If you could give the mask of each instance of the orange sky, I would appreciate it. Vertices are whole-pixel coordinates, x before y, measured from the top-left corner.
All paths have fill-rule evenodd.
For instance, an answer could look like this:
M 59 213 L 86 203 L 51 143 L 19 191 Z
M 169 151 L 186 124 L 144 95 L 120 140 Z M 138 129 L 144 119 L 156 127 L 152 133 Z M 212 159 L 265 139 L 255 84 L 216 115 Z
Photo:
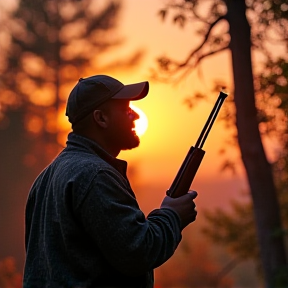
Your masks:
M 150 93 L 145 99 L 132 103 L 144 111 L 148 118 L 149 124 L 148 129 L 141 139 L 140 147 L 130 151 L 121 152 L 119 158 L 124 159 L 129 162 L 130 176 L 134 170 L 136 177 L 131 176 L 131 183 L 133 187 L 141 208 L 146 213 L 159 206 L 167 190 L 170 186 L 180 166 L 190 147 L 194 145 L 218 96 L 218 93 L 212 93 L 211 89 L 216 79 L 230 84 L 232 76 L 231 72 L 230 55 L 228 51 L 222 53 L 215 57 L 211 57 L 201 63 L 202 79 L 195 71 L 185 80 L 178 85 L 150 81 Z M 148 80 L 149 69 L 155 66 L 155 58 L 161 56 L 172 56 L 180 60 L 185 58 L 190 49 L 199 43 L 200 39 L 194 35 L 195 27 L 190 24 L 185 29 L 181 29 L 171 24 L 171 19 L 163 23 L 157 15 L 158 11 L 164 6 L 165 1 L 146 0 L 121 0 L 122 7 L 118 30 L 119 36 L 124 38 L 124 43 L 115 50 L 106 55 L 108 60 L 122 60 L 130 56 L 139 49 L 146 52 L 143 60 L 139 66 L 128 71 L 114 71 L 109 74 L 126 84 Z M 204 218 L 201 213 L 202 209 L 218 206 L 225 208 L 229 207 L 228 202 L 234 198 L 240 199 L 246 184 L 243 172 L 238 175 L 234 176 L 229 173 L 220 172 L 220 166 L 223 159 L 218 153 L 224 142 L 230 135 L 223 127 L 222 123 L 216 121 L 203 148 L 207 152 L 195 179 L 192 188 L 198 191 L 199 195 L 196 200 L 198 214 L 196 223 L 202 223 Z M 211 99 L 211 103 L 201 103 L 194 110 L 190 110 L 183 104 L 184 98 L 196 92 L 200 92 L 209 95 Z M 236 150 L 227 146 L 227 156 L 233 158 Z M 194 224 L 185 230 L 193 231 Z M 63 123 L 64 118 L 59 120 Z M 103 0 L 104 4 L 108 0 Z
M 215 80 L 230 83 L 232 78 L 229 52 L 227 51 L 216 57 L 211 57 L 201 63 L 202 79 L 199 78 L 197 71 L 193 72 L 187 79 L 177 85 L 150 81 L 150 91 L 147 98 L 133 103 L 144 111 L 148 118 L 149 124 L 147 132 L 141 138 L 140 147 L 131 151 L 122 152 L 118 157 L 128 161 L 130 166 L 137 166 L 137 187 L 134 188 L 140 204 L 146 212 L 155 206 L 159 205 L 164 194 L 171 184 L 190 146 L 194 145 L 219 94 L 210 92 Z M 145 0 L 145 1 L 126 0 L 122 2 L 121 18 L 119 20 L 119 33 L 125 40 L 122 46 L 117 48 L 117 53 L 109 55 L 109 59 L 117 59 L 127 57 L 138 49 L 143 49 L 146 53 L 144 59 L 138 67 L 121 73 L 114 71 L 112 75 L 126 84 L 148 80 L 149 69 L 155 66 L 155 58 L 163 55 L 176 57 L 180 60 L 185 58 L 190 49 L 199 43 L 200 39 L 195 36 L 193 27 L 189 25 L 184 30 L 172 24 L 170 20 L 163 22 L 157 15 L 158 11 L 164 6 L 164 1 Z M 243 175 L 233 176 L 229 173 L 219 171 L 222 159 L 218 153 L 229 133 L 224 129 L 222 124 L 216 121 L 203 148 L 207 152 L 192 187 L 200 193 L 196 203 L 201 207 L 211 207 L 225 203 L 233 197 L 238 197 L 246 186 Z M 209 94 L 211 103 L 201 103 L 194 110 L 190 110 L 183 104 L 184 98 L 198 91 Z M 236 150 L 228 148 L 228 156 L 234 157 Z M 146 203 L 147 196 L 151 200 Z
M 211 89 L 216 79 L 231 85 L 232 75 L 229 50 L 203 61 L 200 66 L 202 76 L 200 79 L 197 69 L 191 75 L 179 84 L 165 83 L 157 83 L 150 80 L 150 93 L 145 99 L 132 103 L 144 111 L 148 118 L 149 124 L 147 132 L 141 137 L 140 147 L 131 151 L 122 152 L 118 157 L 128 161 L 130 165 L 137 173 L 137 182 L 135 191 L 138 196 L 138 200 L 143 203 L 143 209 L 146 213 L 152 208 L 157 207 L 173 180 L 190 146 L 194 145 L 218 96 L 218 93 L 212 93 Z M 136 68 L 120 72 L 115 70 L 109 74 L 126 84 L 149 80 L 149 70 L 155 66 L 156 58 L 160 56 L 171 56 L 175 59 L 183 60 L 193 47 L 197 46 L 201 39 L 194 33 L 196 28 L 194 23 L 190 23 L 183 29 L 173 24 L 170 17 L 163 23 L 157 13 L 165 6 L 165 1 L 145 0 L 121 0 L 122 5 L 117 32 L 124 42 L 114 50 L 107 53 L 103 60 L 122 60 L 129 57 L 137 50 L 146 51 L 143 60 Z M 193 188 L 198 191 L 200 195 L 197 200 L 201 207 L 210 207 L 228 202 L 232 197 L 239 197 L 239 192 L 246 188 L 246 182 L 242 173 L 236 176 L 219 171 L 222 159 L 218 152 L 230 134 L 224 129 L 222 123 L 216 121 L 203 148 L 207 152 L 193 184 Z M 189 110 L 183 103 L 184 99 L 196 92 L 204 93 L 210 96 L 211 102 L 199 104 L 195 109 Z M 227 147 L 228 157 L 235 157 L 235 149 Z M 69 124 L 63 115 L 62 123 Z M 9 4 L 13 7 L 12 3 L 18 1 L 14 0 Z M 102 0 L 103 5 L 108 1 Z M 147 202 L 147 197 L 152 200 Z M 207 198 L 212 200 L 207 202 Z

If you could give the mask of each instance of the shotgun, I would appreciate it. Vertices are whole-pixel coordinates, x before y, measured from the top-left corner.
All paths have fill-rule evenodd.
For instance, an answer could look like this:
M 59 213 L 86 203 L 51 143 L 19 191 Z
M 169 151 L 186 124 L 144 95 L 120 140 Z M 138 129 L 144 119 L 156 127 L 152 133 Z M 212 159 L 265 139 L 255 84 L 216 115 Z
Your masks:
M 201 133 L 195 145 L 195 147 L 191 146 L 186 157 L 185 158 L 171 186 L 167 191 L 166 194 L 172 198 L 176 198 L 188 193 L 189 190 L 198 169 L 204 156 L 205 152 L 202 148 L 215 120 L 220 109 L 224 101 L 228 95 L 221 91 L 216 102 Z

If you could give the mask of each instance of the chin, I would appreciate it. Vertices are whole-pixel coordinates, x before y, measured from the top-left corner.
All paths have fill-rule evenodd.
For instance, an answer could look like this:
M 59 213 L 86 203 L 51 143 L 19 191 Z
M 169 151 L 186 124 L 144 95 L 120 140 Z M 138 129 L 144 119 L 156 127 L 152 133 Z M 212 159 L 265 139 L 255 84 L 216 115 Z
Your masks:
M 125 144 L 127 145 L 122 145 L 125 147 L 121 150 L 130 150 L 139 146 L 140 144 L 140 138 L 136 135 L 134 135 L 133 138 L 132 137 L 129 142 L 128 140 Z

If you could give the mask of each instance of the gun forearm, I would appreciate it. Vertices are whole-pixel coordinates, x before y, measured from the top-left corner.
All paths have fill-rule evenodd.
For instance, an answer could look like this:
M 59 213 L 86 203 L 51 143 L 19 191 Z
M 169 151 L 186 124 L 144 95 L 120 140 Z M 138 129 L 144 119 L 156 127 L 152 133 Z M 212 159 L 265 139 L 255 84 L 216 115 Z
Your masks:
M 196 148 L 192 146 L 189 151 L 176 176 L 170 188 L 167 190 L 166 194 L 172 198 L 176 198 L 185 194 L 188 192 L 195 176 L 203 158 L 205 153 L 205 151 L 200 148 Z

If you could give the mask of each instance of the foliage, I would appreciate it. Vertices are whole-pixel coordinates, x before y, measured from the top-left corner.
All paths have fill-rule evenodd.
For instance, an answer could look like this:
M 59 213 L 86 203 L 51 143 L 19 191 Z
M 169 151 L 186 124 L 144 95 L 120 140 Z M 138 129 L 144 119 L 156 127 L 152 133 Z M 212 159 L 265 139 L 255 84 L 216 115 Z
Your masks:
M 179 1 L 171 0 L 164 8 L 159 11 L 159 17 L 164 21 L 170 16 L 175 24 L 182 28 L 186 26 L 190 23 L 194 25 L 186 28 L 192 29 L 196 29 L 195 33 L 202 39 L 198 45 L 192 48 L 190 53 L 182 60 L 178 60 L 165 56 L 158 57 L 158 64 L 161 69 L 153 70 L 152 75 L 156 79 L 164 80 L 174 78 L 176 82 L 188 75 L 195 68 L 205 59 L 210 56 L 230 48 L 230 42 L 231 38 L 229 26 L 227 23 L 227 0 L 209 0 L 204 2 L 199 0 L 185 0 Z M 283 46 L 284 52 L 288 47 L 288 24 L 288 4 L 282 1 L 276 0 L 269 0 L 265 1 L 261 0 L 246 0 L 247 14 L 252 31 L 251 35 L 252 49 L 270 58 L 271 50 L 276 45 Z
M 252 207 L 250 203 L 243 204 L 236 201 L 231 202 L 231 211 L 227 212 L 222 209 L 218 208 L 214 211 L 206 211 L 205 216 L 209 223 L 208 227 L 203 229 L 203 232 L 215 243 L 221 244 L 226 247 L 238 258 L 242 260 L 246 260 L 250 258 L 258 259 L 259 254 L 255 232 L 255 226 Z
M 43 0 L 39 1 L 27 0 L 19 0 L 13 10 L 1 11 L 0 24 L 0 40 L 1 44 L 0 63 L 0 172 L 0 190 L 3 196 L 0 202 L 0 210 L 6 225 L 0 225 L 0 235 L 5 235 L 1 242 L 0 251 L 14 255 L 22 262 L 23 252 L 20 238 L 24 243 L 23 234 L 23 212 L 28 192 L 36 176 L 53 158 L 65 143 L 67 134 L 70 130 L 70 126 L 65 116 L 65 104 L 70 91 L 80 77 L 85 77 L 89 75 L 104 72 L 107 67 L 117 69 L 126 68 L 137 64 L 141 57 L 141 52 L 137 52 L 124 61 L 116 61 L 102 57 L 108 52 L 122 43 L 116 33 L 116 26 L 120 9 L 120 2 L 114 1 L 98 1 L 86 0 L 79 1 L 73 0 Z M 0 8 L 7 6 L 3 1 Z M 7 225 L 15 228 L 6 230 Z
M 274 177 L 276 184 L 280 206 L 283 225 L 283 231 L 275 231 L 275 234 L 280 233 L 286 236 L 286 241 L 288 244 L 288 215 L 287 211 L 288 199 L 287 187 L 288 175 L 288 127 L 287 123 L 288 109 L 288 85 L 287 81 L 288 77 L 288 62 L 281 58 L 274 61 L 269 58 L 261 74 L 255 76 L 255 95 L 257 102 L 260 131 L 264 137 L 268 137 L 276 139 L 277 147 L 273 164 Z M 231 204 L 231 212 L 224 211 L 220 209 L 205 212 L 208 223 L 203 232 L 214 242 L 226 247 L 239 259 L 244 260 L 250 258 L 257 262 L 260 268 L 260 261 L 255 228 L 252 203 L 243 203 L 239 201 L 233 201 Z
M 255 98 L 257 110 L 259 126 L 260 131 L 263 138 L 276 142 L 275 147 L 273 160 L 275 181 L 277 182 L 281 177 L 284 168 L 283 164 L 288 156 L 286 152 L 286 148 L 288 141 L 287 119 L 288 113 L 288 61 L 282 58 L 278 58 L 275 60 L 268 58 L 260 73 L 254 75 Z M 231 93 L 227 99 L 219 116 L 226 128 L 231 130 L 231 138 L 226 140 L 226 144 L 231 147 L 232 146 L 237 147 L 237 135 L 235 129 L 235 107 L 233 93 Z M 224 159 L 222 169 L 230 169 L 231 171 L 236 173 L 236 163 L 239 163 L 239 159 Z M 225 85 L 216 84 L 214 90 L 218 91 Z M 223 149 L 220 152 L 223 156 L 227 150 Z M 285 178 L 280 181 L 284 183 L 287 179 L 284 177 Z
M 186 236 L 181 242 L 180 246 L 173 257 L 173 261 L 169 261 L 162 266 L 161 269 L 156 270 L 156 286 L 165 287 L 193 287 L 197 288 L 206 287 L 219 287 L 228 288 L 233 287 L 233 280 L 228 276 L 222 273 L 220 265 L 211 256 L 211 252 L 212 250 L 206 242 L 198 239 L 197 241 L 189 240 L 189 244 Z M 190 245 L 192 241 L 193 245 Z
M 8 257 L 0 261 L 0 287 L 3 288 L 21 288 L 22 286 L 22 278 L 21 274 L 17 272 L 14 258 L 10 257 Z
M 258 109 L 262 116 L 259 120 L 260 123 L 266 123 L 262 128 L 262 132 L 272 136 L 276 136 L 283 146 L 288 141 L 287 136 L 283 138 L 283 135 L 287 134 L 287 126 L 288 104 L 288 61 L 282 58 L 278 58 L 275 62 L 271 59 L 268 60 L 261 74 L 255 76 L 255 89 L 256 97 L 260 99 Z
M 106 37 L 106 33 L 111 30 L 115 25 L 116 16 L 119 6 L 112 2 L 101 10 L 93 8 L 92 1 L 52 1 L 48 0 L 38 1 L 25 0 L 19 2 L 19 7 L 7 21 L 5 28 L 10 38 L 9 44 L 4 52 L 5 60 L 0 67 L 2 84 L 0 102 L 1 106 L 0 115 L 2 130 L 9 126 L 6 111 L 10 109 L 17 109 L 22 105 L 25 110 L 25 128 L 30 134 L 45 137 L 49 139 L 63 130 L 63 118 L 59 115 L 64 114 L 65 103 L 69 90 L 79 77 L 86 74 L 89 66 L 93 69 L 96 58 L 104 51 L 110 47 L 119 43 L 116 39 Z M 50 140 L 54 143 L 55 136 Z M 64 126 L 65 133 L 68 128 Z
M 263 137 L 268 137 L 276 140 L 277 146 L 275 153 L 275 159 L 272 166 L 280 205 L 280 209 L 283 225 L 283 230 L 279 231 L 273 231 L 275 235 L 283 234 L 288 244 L 288 214 L 287 210 L 288 202 L 287 184 L 288 178 L 288 127 L 287 123 L 288 99 L 288 64 L 284 59 L 280 58 L 274 61 L 270 59 L 267 63 L 261 74 L 255 76 L 255 94 L 258 110 L 259 126 Z M 256 234 L 252 202 L 245 203 L 238 201 L 232 201 L 230 212 L 220 209 L 205 212 L 207 223 L 203 230 L 204 234 L 215 243 L 228 248 L 233 255 L 238 259 L 242 260 L 251 259 L 257 263 L 259 275 L 263 275 L 260 268 L 261 265 L 257 238 Z M 285 273 L 287 273 L 284 267 L 284 274 L 280 271 L 278 277 L 281 286 L 281 281 L 285 281 Z
M 278 56 L 287 54 L 288 49 L 288 4 L 280 0 L 254 1 L 247 0 L 245 11 L 251 27 L 251 46 L 253 55 L 261 55 L 262 66 L 259 72 L 254 74 L 255 89 L 254 93 L 256 105 L 258 112 L 258 121 L 259 129 L 263 137 L 274 137 L 277 142 L 277 149 L 274 154 L 274 176 L 281 204 L 282 219 L 287 226 L 287 177 L 288 173 L 287 166 L 288 157 L 287 152 L 287 99 L 288 95 L 287 86 L 287 60 Z M 231 36 L 237 39 L 238 35 L 231 35 L 231 27 L 226 24 L 231 24 L 231 15 L 238 13 L 233 5 L 234 1 L 218 0 L 205 1 L 191 0 L 185 1 L 172 1 L 159 13 L 163 20 L 173 11 L 172 20 L 182 28 L 193 21 L 198 33 L 201 37 L 201 41 L 194 46 L 184 59 L 172 59 L 168 57 L 159 57 L 158 62 L 160 69 L 153 73 L 154 78 L 161 80 L 174 77 L 177 81 L 188 75 L 194 68 L 198 67 L 202 60 L 219 52 L 230 49 L 235 58 L 237 47 L 231 48 Z M 251 203 L 232 202 L 230 212 L 219 210 L 206 213 L 209 226 L 204 231 L 213 241 L 229 247 L 230 251 L 239 259 L 252 258 L 260 263 L 259 253 L 257 245 L 258 241 L 266 245 L 259 237 L 257 242 L 252 210 L 260 223 L 265 217 L 259 216 L 267 212 L 260 209 L 255 212 Z M 233 102 L 229 103 L 229 108 L 226 112 L 226 124 L 230 127 L 237 123 L 235 113 L 241 106 L 241 113 L 246 105 L 238 99 L 239 108 L 235 106 Z M 247 172 L 250 184 L 254 182 L 254 187 L 259 187 L 259 180 L 253 180 L 253 164 Z M 259 201 L 260 191 L 252 190 L 254 205 L 257 199 L 258 209 L 263 201 Z M 242 136 L 242 159 L 248 151 L 248 159 L 251 151 L 243 143 L 247 138 Z M 274 202 L 275 197 L 271 195 L 274 204 L 272 215 L 277 223 L 277 201 Z M 241 84 L 244 80 L 234 76 L 234 80 L 237 78 L 238 88 L 238 98 L 245 89 L 241 89 Z M 266 232 L 270 233 L 268 226 L 258 225 L 258 229 L 264 236 Z M 224 167 L 234 168 L 234 164 L 230 160 L 224 163 Z M 271 270 L 266 264 L 267 279 L 271 280 Z M 273 231 L 274 236 L 282 236 L 285 231 Z M 246 156 L 245 168 L 249 168 L 247 164 L 251 165 Z M 269 263 L 263 252 L 263 263 Z M 235 143 L 237 135 L 233 135 L 231 143 Z M 242 129 L 245 121 L 242 114 Z M 244 57 L 237 57 L 238 65 L 240 60 Z M 283 280 L 288 267 L 284 269 Z M 189 105 L 194 102 L 189 98 Z M 243 71 L 237 74 L 244 76 Z M 241 119 L 238 110 L 238 121 Z M 250 104 L 250 112 L 254 110 Z M 268 247 L 262 246 L 263 251 Z M 231 92 L 234 87 L 229 87 Z M 243 136 L 245 131 L 241 130 Z

